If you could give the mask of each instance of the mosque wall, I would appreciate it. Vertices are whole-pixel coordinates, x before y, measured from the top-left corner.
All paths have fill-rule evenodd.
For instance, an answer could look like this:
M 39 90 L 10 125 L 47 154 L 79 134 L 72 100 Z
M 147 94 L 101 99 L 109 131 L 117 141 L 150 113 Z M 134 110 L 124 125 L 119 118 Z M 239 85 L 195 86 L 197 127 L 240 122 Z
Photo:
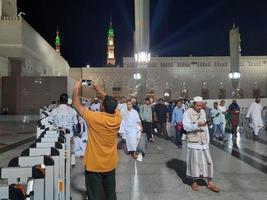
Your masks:
M 0 56 L 0 108 L 2 108 L 2 103 L 1 98 L 2 100 L 1 96 L 2 98 L 2 77 L 4 76 L 8 76 L 8 59 Z
M 68 77 L 37 76 L 35 77 L 3 77 L 2 80 L 3 84 L 2 91 L 3 95 L 2 96 L 2 101 L 3 107 L 8 108 L 10 114 L 39 114 L 39 108 L 50 104 L 52 100 L 59 100 L 60 94 L 68 92 Z
M 175 99 L 181 96 L 181 90 L 184 86 L 188 91 L 189 99 L 197 95 L 201 95 L 201 91 L 203 87 L 207 88 L 209 92 L 209 98 L 215 99 L 219 98 L 219 89 L 221 88 L 225 89 L 226 94 L 226 98 L 232 98 L 232 87 L 231 82 L 228 77 L 229 70 L 229 66 L 225 65 L 225 66 L 216 67 L 212 66 L 208 67 L 196 67 L 192 66 L 184 67 L 171 67 L 137 68 L 133 67 L 113 68 L 70 68 L 70 77 L 77 80 L 82 76 L 83 79 L 93 79 L 102 82 L 106 91 L 111 94 L 115 86 L 120 88 L 120 95 L 128 96 L 133 93 L 140 98 L 143 99 L 146 93 L 149 93 L 152 89 L 155 94 L 155 98 L 163 97 L 164 90 L 170 90 L 171 92 L 172 99 Z M 240 67 L 241 76 L 240 83 L 240 87 L 243 93 L 243 98 L 253 98 L 253 89 L 256 87 L 260 89 L 261 96 L 267 96 L 266 78 L 267 72 L 267 67 L 264 65 L 260 66 L 246 66 Z M 83 94 L 85 96 L 94 96 L 90 89 L 85 88 Z M 138 80 L 134 79 L 134 73 L 140 73 L 142 79 Z
M 249 98 L 251 99 L 237 99 L 237 102 L 241 109 L 241 113 L 248 113 L 246 112 L 249 107 L 250 104 L 256 100 L 253 98 Z M 219 104 L 220 100 L 221 99 L 210 99 L 208 100 L 207 101 L 207 105 L 209 108 L 213 108 L 213 104 L 214 102 L 218 102 Z M 225 106 L 227 109 L 232 102 L 232 99 L 226 99 L 225 102 Z M 264 107 L 265 106 L 267 105 L 267 98 L 261 98 L 261 103 Z
M 8 59 L 4 57 L 1 57 L 0 55 L 0 77 L 5 76 L 9 75 L 8 74 Z

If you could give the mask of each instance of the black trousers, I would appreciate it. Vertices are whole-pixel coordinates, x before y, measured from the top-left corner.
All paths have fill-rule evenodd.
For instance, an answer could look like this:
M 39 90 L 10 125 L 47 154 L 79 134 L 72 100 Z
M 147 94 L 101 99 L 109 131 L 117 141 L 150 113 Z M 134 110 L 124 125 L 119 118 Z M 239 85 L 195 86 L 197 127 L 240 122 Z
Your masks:
M 166 122 L 158 122 L 157 127 L 158 125 L 158 130 L 160 135 L 161 134 L 165 137 L 166 137 L 167 139 L 168 135 L 166 127 Z
M 153 132 L 152 128 L 153 130 L 152 122 L 150 122 L 142 121 L 143 131 L 143 132 L 147 134 L 147 138 L 148 140 L 152 138 L 152 130 Z
M 85 179 L 87 195 L 89 200 L 102 200 L 103 198 L 103 191 L 105 195 L 105 200 L 115 200 L 117 199 L 116 194 L 116 186 L 115 173 L 115 169 L 109 172 L 93 172 L 85 171 Z

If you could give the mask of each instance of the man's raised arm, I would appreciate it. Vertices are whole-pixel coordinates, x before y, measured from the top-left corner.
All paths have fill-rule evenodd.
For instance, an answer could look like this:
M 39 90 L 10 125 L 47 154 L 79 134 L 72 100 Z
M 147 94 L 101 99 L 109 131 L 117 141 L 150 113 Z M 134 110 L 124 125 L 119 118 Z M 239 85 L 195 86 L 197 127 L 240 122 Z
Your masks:
M 79 99 L 81 86 L 81 81 L 75 81 L 74 86 L 73 92 L 72 101 L 73 106 L 82 117 L 83 115 L 83 113 L 86 108 L 86 107 L 83 106 L 80 102 L 80 97 Z M 98 86 L 94 80 L 92 80 L 92 88 L 99 94 L 101 95 L 99 96 L 105 97 L 107 94 Z
M 82 116 L 85 109 L 85 107 L 81 104 L 79 96 L 81 87 L 81 81 L 75 81 L 73 91 L 72 102 L 73 106 L 81 116 Z
M 107 94 L 98 86 L 94 80 L 92 80 L 92 86 L 95 91 L 96 89 L 96 93 L 97 92 L 102 96 L 100 97 L 105 97 Z

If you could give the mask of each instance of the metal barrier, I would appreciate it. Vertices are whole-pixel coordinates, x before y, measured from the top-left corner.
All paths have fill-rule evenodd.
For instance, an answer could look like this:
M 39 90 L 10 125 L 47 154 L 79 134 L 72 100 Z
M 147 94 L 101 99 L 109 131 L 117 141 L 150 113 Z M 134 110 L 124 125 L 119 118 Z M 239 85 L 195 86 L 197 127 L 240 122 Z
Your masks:
M 70 179 L 71 153 L 70 134 L 66 131 L 57 129 L 49 122 L 48 115 L 46 115 L 45 111 L 42 111 L 43 116 L 47 116 L 38 121 L 37 126 L 36 139 L 35 143 L 31 144 L 29 148 L 22 151 L 21 156 L 14 158 L 9 162 L 9 166 L 4 168 L 0 169 L 0 199 L 10 199 L 46 200 L 70 200 Z M 39 169 L 39 174 L 37 173 Z M 41 177 L 41 173 L 43 173 Z

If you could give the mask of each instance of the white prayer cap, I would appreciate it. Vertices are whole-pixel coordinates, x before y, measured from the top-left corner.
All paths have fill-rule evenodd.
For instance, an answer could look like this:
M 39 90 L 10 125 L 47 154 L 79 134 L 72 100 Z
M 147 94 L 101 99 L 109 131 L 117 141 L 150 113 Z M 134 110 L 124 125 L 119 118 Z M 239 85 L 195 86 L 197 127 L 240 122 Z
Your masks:
M 196 102 L 204 102 L 203 98 L 201 96 L 197 96 L 193 98 L 193 103 Z

